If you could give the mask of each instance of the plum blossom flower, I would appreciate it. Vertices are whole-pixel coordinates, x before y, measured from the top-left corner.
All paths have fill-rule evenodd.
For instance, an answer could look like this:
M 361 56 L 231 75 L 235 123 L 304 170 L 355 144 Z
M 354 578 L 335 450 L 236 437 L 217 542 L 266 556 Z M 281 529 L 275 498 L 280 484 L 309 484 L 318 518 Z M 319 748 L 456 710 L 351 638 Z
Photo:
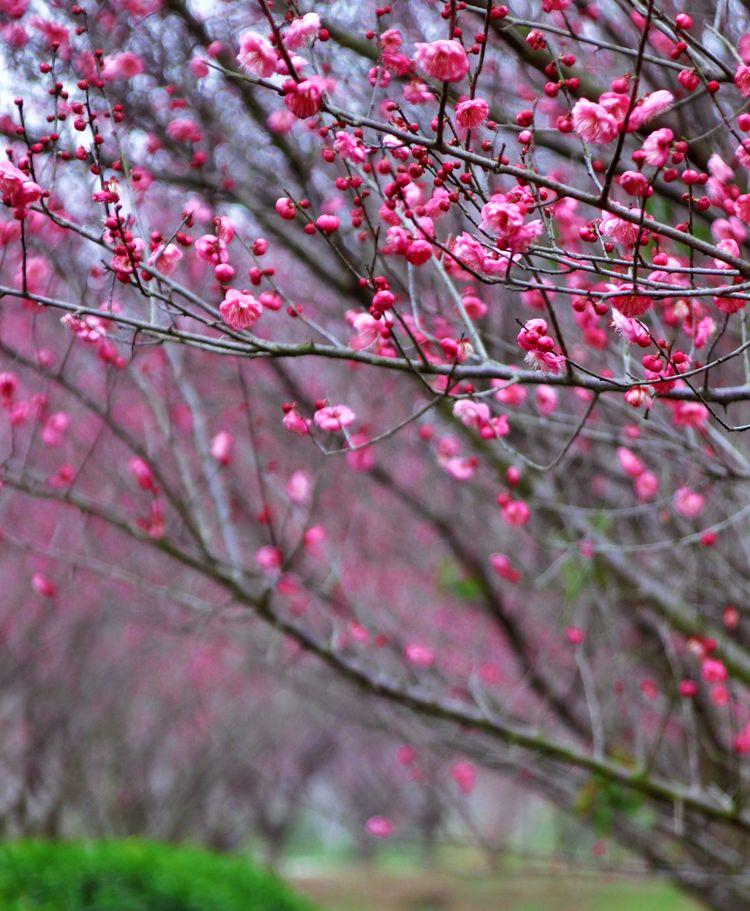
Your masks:
M 346 316 L 355 334 L 350 343 L 352 348 L 356 350 L 365 350 L 383 340 L 383 333 L 388 331 L 388 327 L 392 321 L 390 314 L 386 313 L 378 320 L 368 312 L 360 312 L 348 311 Z
M 105 321 L 98 317 L 90 315 L 79 318 L 69 313 L 61 318 L 61 323 L 73 331 L 78 339 L 87 343 L 95 344 L 105 338 L 107 333 L 106 325 Z
M 263 308 L 260 302 L 249 292 L 230 288 L 226 293 L 223 301 L 219 308 L 222 318 L 227 325 L 236 330 L 241 330 L 252 326 L 262 316 Z
M 374 837 L 384 839 L 388 838 L 394 834 L 395 827 L 391 820 L 384 816 L 377 815 L 369 818 L 366 823 L 365 827 L 368 833 Z
M 327 538 L 327 533 L 324 527 L 319 525 L 315 525 L 307 529 L 303 536 L 303 540 L 304 544 L 309 550 L 317 553 L 321 553 L 321 546 Z
M 463 364 L 473 352 L 473 348 L 469 340 L 464 338 L 458 339 L 448 336 L 441 340 L 440 345 L 447 360 Z
M 617 453 L 618 459 L 622 468 L 628 476 L 634 478 L 642 474 L 645 469 L 645 465 L 641 459 L 627 447 L 617 447 Z
M 637 241 L 639 233 L 639 226 L 627 220 L 608 213 L 602 213 L 602 217 L 600 223 L 600 231 L 603 236 L 609 237 L 621 244 L 630 247 L 634 246 Z
M 362 141 L 346 131 L 336 131 L 333 146 L 336 152 L 344 159 L 360 165 L 365 162 L 367 158 L 367 151 Z
M 673 422 L 676 427 L 689 427 L 694 429 L 701 430 L 705 427 L 709 416 L 709 412 L 705 405 L 699 402 L 679 401 L 672 404 L 673 418 Z
M 464 130 L 469 130 L 478 128 L 487 120 L 489 113 L 489 106 L 486 100 L 482 98 L 475 98 L 459 102 L 456 106 L 456 121 L 459 127 Z
M 625 402 L 632 407 L 637 408 L 642 407 L 650 403 L 653 394 L 645 386 L 636 386 L 626 391 L 624 395 Z
M 264 36 L 254 31 L 247 31 L 240 36 L 239 43 L 239 51 L 236 59 L 245 70 L 255 75 L 267 78 L 276 73 L 277 63 L 277 57 L 276 52 Z
M 18 22 L 8 22 L 0 26 L 0 36 L 8 46 L 14 49 L 20 49 L 26 46 L 30 38 L 29 34 L 22 24 Z
M 166 132 L 169 137 L 176 142 L 193 143 L 199 142 L 202 138 L 202 131 L 196 122 L 190 118 L 177 118 L 169 123 L 166 128 Z
M 522 576 L 520 571 L 513 566 L 508 556 L 500 553 L 495 553 L 490 555 L 489 559 L 493 569 L 498 576 L 503 579 L 514 584 L 518 583 Z
M 705 498 L 699 493 L 686 486 L 678 488 L 674 496 L 675 511 L 687 518 L 695 518 L 700 514 L 704 506 Z
M 716 331 L 716 322 L 709 316 L 705 316 L 699 320 L 693 327 L 685 326 L 687 332 L 692 335 L 695 347 L 699 349 L 705 346 Z
M 739 66 L 735 72 L 734 81 L 741 94 L 746 97 L 750 97 L 750 66 L 744 64 Z
M 256 561 L 261 568 L 267 572 L 274 572 L 280 569 L 283 564 L 283 553 L 280 548 L 266 544 L 257 550 L 255 556 Z
M 740 164 L 746 169 L 750 170 L 750 143 L 746 140 L 739 146 L 738 146 L 735 152 L 736 157 Z M 745 147 L 747 143 L 748 147 Z
M 172 274 L 183 257 L 183 252 L 174 244 L 170 243 L 166 245 L 161 244 L 155 248 L 147 263 L 157 268 L 159 272 L 165 275 Z
M 302 119 L 312 116 L 319 112 L 322 107 L 322 90 L 319 82 L 314 79 L 308 79 L 287 86 L 288 90 L 284 96 L 284 101 L 287 107 L 297 118 Z
M 477 771 L 473 763 L 463 760 L 454 764 L 451 769 L 451 775 L 461 791 L 465 795 L 469 795 L 474 789 L 476 783 Z
M 451 252 L 463 263 L 469 268 L 478 271 L 482 269 L 484 261 L 488 257 L 488 252 L 481 242 L 466 232 L 462 232 L 462 234 L 456 237 L 451 246 Z
M 717 246 L 724 252 L 731 256 L 740 257 L 740 250 L 738 242 L 734 237 L 728 236 L 723 236 L 718 241 Z M 715 258 L 714 261 L 715 267 L 721 269 L 729 269 L 732 267 L 723 261 Z
M 741 755 L 745 755 L 750 753 L 750 722 L 745 725 L 735 738 L 734 743 L 734 748 L 735 752 Z
M 368 445 L 370 442 L 370 438 L 366 434 L 356 433 L 349 438 L 350 449 L 346 454 L 346 461 L 349 468 L 354 471 L 361 472 L 371 471 L 375 465 L 375 459 L 373 453 L 372 447 Z
M 215 263 L 219 260 L 220 254 L 224 251 L 224 246 L 218 237 L 213 234 L 204 234 L 194 243 L 194 249 L 197 256 L 203 261 Z
M 384 49 L 382 57 L 384 67 L 390 79 L 391 74 L 401 78 L 411 75 L 414 68 L 413 63 L 407 55 L 403 53 L 396 53 L 388 51 Z
M 153 539 L 159 539 L 163 537 L 166 526 L 163 503 L 156 499 L 152 499 L 147 517 L 138 518 L 137 525 Z
M 308 12 L 301 17 L 293 20 L 289 25 L 284 33 L 283 38 L 284 45 L 290 50 L 296 50 L 315 37 L 318 33 L 321 27 L 321 21 L 319 15 L 314 12 Z
M 35 18 L 32 22 L 33 26 L 45 36 L 47 47 L 51 48 L 53 44 L 57 44 L 60 52 L 64 59 L 69 58 L 70 50 L 70 33 L 68 28 L 57 22 L 51 20 L 39 18 Z
M 612 141 L 618 134 L 618 123 L 614 116 L 607 111 L 603 106 L 587 99 L 579 99 L 573 108 L 572 113 L 574 129 L 583 139 L 592 144 L 606 144 Z
M 302 504 L 308 500 L 312 490 L 312 482 L 309 474 L 301 468 L 292 473 L 287 482 L 285 488 L 286 494 L 290 501 L 296 504 Z
M 50 598 L 54 598 L 57 593 L 57 587 L 45 574 L 38 572 L 32 576 L 31 584 L 35 591 L 43 597 Z
M 720 660 L 709 658 L 705 658 L 702 663 L 701 668 L 701 674 L 704 680 L 709 683 L 722 683 L 726 681 L 728 677 L 727 668 Z
M 659 90 L 645 96 L 629 115 L 628 122 L 628 129 L 632 131 L 640 129 L 646 122 L 668 111 L 674 105 L 674 96 L 669 90 Z
M 216 459 L 219 463 L 226 466 L 231 463 L 232 452 L 234 445 L 234 438 L 230 431 L 220 431 L 212 438 L 210 450 L 212 457 Z
M 295 116 L 290 110 L 284 109 L 274 111 L 270 114 L 267 120 L 267 124 L 269 128 L 273 133 L 282 134 L 291 131 L 297 121 Z
M 516 231 L 524 222 L 526 215 L 526 208 L 510 201 L 502 194 L 494 194 L 489 202 L 484 205 L 481 211 L 482 226 L 490 230 L 497 235 L 507 235 Z
M 517 337 L 517 342 L 520 348 L 526 352 L 525 361 L 532 366 L 555 374 L 560 372 L 566 360 L 563 355 L 555 351 L 555 342 L 547 333 L 547 324 L 545 320 L 539 319 L 533 319 L 526 322 Z
M 28 8 L 29 0 L 3 0 L 0 3 L 0 12 L 1 12 L 11 18 L 18 19 L 22 17 Z
M 428 103 L 433 99 L 432 93 L 427 85 L 421 79 L 415 78 L 409 81 L 404 88 L 403 92 L 404 98 L 409 104 L 420 105 Z
M 107 82 L 114 81 L 120 79 L 131 79 L 144 72 L 145 66 L 142 58 L 133 52 L 125 51 L 107 57 L 101 73 L 102 78 Z
M 330 432 L 336 432 L 351 425 L 356 420 L 356 415 L 350 408 L 343 404 L 326 406 L 317 410 L 314 414 L 314 423 L 323 430 Z
M 750 193 L 739 195 L 735 201 L 735 213 L 745 224 L 750 224 Z
M 409 662 L 418 666 L 427 668 L 433 665 L 435 661 L 435 653 L 433 649 L 428 646 L 417 643 L 409 643 L 405 648 L 405 657 Z
M 392 53 L 396 52 L 403 46 L 403 37 L 398 28 L 391 28 L 384 31 L 380 36 L 380 43 L 382 48 L 385 52 Z
M 489 250 L 478 240 L 466 232 L 462 232 L 451 244 L 451 251 L 458 261 L 465 264 L 467 268 L 489 275 L 501 276 L 505 275 L 512 259 L 517 258 L 517 254 L 513 256 L 503 252 Z
M 566 630 L 566 640 L 572 645 L 581 645 L 585 640 L 585 632 L 580 627 L 570 625 Z
M 456 480 L 461 482 L 466 481 L 471 479 L 476 471 L 478 460 L 476 456 L 452 456 L 450 457 L 442 457 L 438 460 L 442 468 Z
M 612 319 L 611 324 L 615 331 L 625 339 L 630 344 L 636 344 L 642 347 L 648 347 L 651 343 L 651 339 L 647 328 L 643 323 L 636 319 L 625 316 L 618 308 L 611 311 Z
M 644 295 L 634 292 L 633 286 L 629 284 L 617 285 L 613 283 L 605 285 L 609 291 L 616 292 L 616 296 L 611 299 L 612 306 L 624 316 L 629 319 L 642 315 L 651 308 L 653 301 Z
M 70 418 L 68 414 L 64 412 L 55 412 L 49 416 L 45 422 L 41 432 L 41 438 L 44 443 L 49 446 L 59 446 L 63 444 L 70 425 Z
M 740 298 L 736 298 L 724 296 L 716 296 L 713 300 L 715 306 L 722 312 L 729 314 L 736 312 L 742 309 L 746 306 L 746 301 Z
M 512 526 L 522 526 L 527 524 L 531 517 L 531 511 L 527 504 L 521 500 L 510 500 L 502 506 L 502 516 L 505 522 Z
M 465 50 L 458 40 L 452 39 L 441 39 L 428 43 L 420 42 L 416 43 L 414 57 L 417 68 L 427 76 L 445 82 L 456 82 L 462 80 L 467 74 L 469 70 L 469 61 Z
M 687 698 L 692 698 L 696 696 L 698 691 L 698 687 L 695 681 L 688 679 L 683 679 L 679 685 L 679 692 L 682 697 Z
M 128 468 L 142 489 L 147 490 L 153 493 L 157 493 L 158 491 L 152 469 L 148 462 L 144 459 L 140 457 L 133 457 L 128 464 Z
M 195 57 L 190 62 L 189 67 L 192 74 L 198 79 L 202 79 L 209 75 L 210 69 L 207 63 L 203 58 Z
M 412 746 L 408 744 L 401 744 L 396 751 L 396 758 L 400 764 L 407 767 L 412 765 L 417 761 L 418 755 L 416 749 Z
M 617 179 L 617 183 L 630 195 L 638 197 L 644 197 L 651 194 L 652 190 L 648 180 L 644 174 L 638 171 L 629 170 L 622 173 Z
M 18 388 L 18 378 L 16 374 L 11 372 L 2 372 L 0 375 L 0 396 L 3 406 L 7 408 L 11 406 L 13 398 Z
M 480 319 L 486 316 L 489 309 L 486 303 L 478 297 L 476 291 L 471 288 L 467 288 L 462 293 L 462 300 L 464 308 L 471 319 Z
M 618 127 L 622 125 L 630 105 L 630 98 L 629 94 L 620 92 L 609 91 L 601 94 L 598 103 L 602 107 L 614 118 L 618 125 Z
M 645 502 L 655 497 L 659 491 L 660 485 L 658 477 L 652 471 L 643 470 L 634 481 L 634 487 L 637 498 L 641 502 Z
M 490 419 L 490 412 L 489 408 L 485 403 L 473 401 L 469 399 L 461 399 L 454 404 L 453 409 L 453 415 L 459 419 L 464 426 L 473 428 L 480 429 L 488 423 Z
M 310 434 L 309 423 L 299 413 L 295 406 L 286 410 L 282 423 L 285 429 L 299 436 L 304 436 Z
M 8 160 L 0 161 L 0 196 L 8 201 L 13 208 L 23 211 L 28 206 L 39 200 L 43 191 L 31 178 Z
M 482 226 L 496 234 L 496 245 L 517 254 L 525 252 L 533 242 L 543 231 L 543 226 L 540 220 L 525 221 L 528 210 L 525 199 L 509 194 L 494 194 L 481 210 Z
M 730 166 L 723 160 L 719 154 L 714 152 L 710 157 L 708 163 L 708 169 L 712 177 L 722 183 L 726 183 L 732 180 L 734 176 L 734 172 Z
M 146 249 L 145 244 L 141 237 L 136 237 L 130 246 L 128 251 L 118 254 L 113 255 L 111 263 L 112 269 L 117 273 L 123 275 L 129 275 L 133 273 L 134 269 L 141 261 L 145 253 Z
M 535 403 L 539 413 L 545 416 L 549 416 L 557 409 L 558 403 L 558 394 L 555 388 L 546 384 L 544 384 L 537 387 L 535 394 Z
M 667 162 L 670 152 L 670 146 L 674 138 L 673 130 L 667 128 L 661 128 L 650 133 L 644 141 L 641 150 L 644 155 L 644 163 L 657 167 L 662 167 Z

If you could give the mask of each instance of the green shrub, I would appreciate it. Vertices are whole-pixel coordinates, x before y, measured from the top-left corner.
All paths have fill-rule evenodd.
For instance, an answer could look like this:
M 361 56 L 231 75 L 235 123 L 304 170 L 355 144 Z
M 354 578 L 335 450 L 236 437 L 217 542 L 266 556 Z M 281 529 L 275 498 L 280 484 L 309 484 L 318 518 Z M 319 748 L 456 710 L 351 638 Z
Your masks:
M 0 844 L 0 911 L 313 911 L 312 905 L 295 895 L 280 881 L 270 874 L 254 867 L 245 858 L 217 855 L 195 848 L 127 840 L 123 841 L 83 843 L 65 843 L 25 841 Z

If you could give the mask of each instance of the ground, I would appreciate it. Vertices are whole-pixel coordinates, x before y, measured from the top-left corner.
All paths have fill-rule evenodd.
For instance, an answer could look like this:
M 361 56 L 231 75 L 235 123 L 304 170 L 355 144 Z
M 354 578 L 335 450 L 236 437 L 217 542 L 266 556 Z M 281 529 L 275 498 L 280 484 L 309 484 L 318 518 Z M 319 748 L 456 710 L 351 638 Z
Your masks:
M 327 911 L 635 911 L 698 911 L 699 906 L 663 882 L 638 876 L 580 873 L 561 869 L 532 872 L 521 870 L 492 875 L 486 873 L 477 875 L 396 870 L 379 867 L 356 866 L 329 872 L 299 872 L 292 878 L 296 889 L 317 901 Z

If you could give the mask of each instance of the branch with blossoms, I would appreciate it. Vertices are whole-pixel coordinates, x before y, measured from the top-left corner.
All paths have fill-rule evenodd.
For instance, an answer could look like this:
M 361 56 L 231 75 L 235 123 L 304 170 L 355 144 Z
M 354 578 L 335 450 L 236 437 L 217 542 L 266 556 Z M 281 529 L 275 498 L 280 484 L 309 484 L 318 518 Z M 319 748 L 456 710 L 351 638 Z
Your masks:
M 657 3 L 603 4 L 598 13 L 572 2 L 403 4 L 227 4 L 221 15 L 174 0 L 107 0 L 94 11 L 81 6 L 28 20 L 0 9 L 3 52 L 27 88 L 0 120 L 8 157 L 0 165 L 0 268 L 4 507 L 20 551 L 62 577 L 61 538 L 75 567 L 107 567 L 132 543 L 122 581 L 167 602 L 172 576 L 202 604 L 243 605 L 292 651 L 312 655 L 382 720 L 453 748 L 468 791 L 480 767 L 528 768 L 535 787 L 588 821 L 610 819 L 608 831 L 718 910 L 743 907 L 737 860 L 747 848 L 750 646 L 745 629 L 750 340 L 745 316 L 750 292 L 748 161 L 750 42 L 743 12 L 717 37 L 711 3 L 683 13 Z M 400 826 L 379 813 L 375 837 L 390 837 Z M 22 502 L 46 517 L 34 533 Z M 69 581 L 38 596 L 65 599 Z

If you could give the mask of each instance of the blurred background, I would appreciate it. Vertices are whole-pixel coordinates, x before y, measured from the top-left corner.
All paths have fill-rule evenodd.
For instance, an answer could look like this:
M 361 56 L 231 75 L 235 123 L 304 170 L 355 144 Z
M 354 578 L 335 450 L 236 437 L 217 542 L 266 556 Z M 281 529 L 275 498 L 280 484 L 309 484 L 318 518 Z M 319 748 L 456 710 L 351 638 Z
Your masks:
M 280 640 L 262 639 L 240 620 L 195 619 L 194 613 L 150 614 L 123 599 L 113 611 L 118 585 L 115 580 L 105 602 L 83 598 L 62 608 L 52 597 L 9 599 L 0 622 L 2 800 L 0 814 L 3 838 L 124 838 L 141 835 L 153 840 L 196 843 L 218 851 L 244 853 L 277 870 L 299 890 L 333 911 L 471 911 L 495 907 L 517 911 L 618 911 L 633 908 L 684 911 L 697 906 L 644 868 L 643 862 L 606 837 L 609 824 L 606 795 L 580 794 L 579 821 L 529 792 L 522 772 L 481 769 L 456 759 L 458 741 L 441 748 L 400 738 L 392 731 L 394 719 L 321 672 L 296 676 L 294 661 L 277 662 Z
M 666 412 L 650 415 L 646 428 L 658 438 L 648 461 L 661 478 L 663 497 L 636 503 L 632 479 L 613 459 L 623 418 L 618 404 L 589 436 L 582 435 L 557 475 L 542 475 L 529 495 L 545 519 L 524 532 L 504 522 L 496 505 L 498 478 L 511 462 L 445 414 L 407 427 L 397 439 L 332 460 L 283 429 L 281 404 L 294 399 L 307 414 L 329 395 L 364 415 L 358 445 L 400 421 L 423 391 L 342 363 L 233 362 L 125 337 L 71 332 L 41 309 L 2 303 L 2 368 L 19 376 L 13 421 L 3 422 L 2 442 L 9 466 L 40 481 L 36 500 L 5 487 L 0 498 L 0 829 L 3 839 L 130 839 L 190 844 L 258 860 L 329 911 L 688 911 L 697 907 L 659 874 L 735 883 L 748 836 L 715 825 L 706 841 L 702 816 L 679 818 L 670 802 L 648 804 L 627 790 L 519 751 L 493 748 L 470 731 L 420 720 L 352 689 L 236 602 L 229 588 L 166 558 L 151 541 L 192 545 L 193 527 L 206 523 L 214 561 L 226 558 L 217 528 L 241 543 L 235 568 L 260 587 L 278 567 L 263 564 L 280 540 L 293 567 L 277 584 L 280 616 L 302 622 L 336 648 L 407 685 L 433 678 L 436 690 L 559 732 L 574 742 L 589 732 L 588 676 L 597 679 L 613 759 L 650 765 L 679 782 L 694 770 L 684 743 L 698 744 L 706 786 L 745 787 L 731 745 L 748 703 L 738 682 L 737 717 L 703 691 L 695 717 L 672 700 L 678 677 L 700 673 L 694 649 L 659 619 L 664 588 L 749 647 L 736 607 L 747 602 L 746 566 L 729 527 L 726 550 L 641 550 L 644 541 L 685 540 L 735 511 L 748 476 L 713 488 L 701 526 L 670 510 L 672 492 L 688 481 L 704 492 L 715 478 L 704 437 L 691 433 L 687 447 Z M 39 65 L 59 42 L 75 76 L 97 72 L 92 47 L 105 48 L 107 101 L 123 105 L 139 217 L 164 240 L 191 219 L 185 249 L 227 217 L 237 229 L 233 260 L 243 276 L 258 268 L 252 241 L 265 237 L 287 301 L 303 305 L 306 323 L 274 297 L 260 329 L 305 340 L 312 324 L 348 334 L 347 308 L 369 306 L 369 296 L 330 250 L 275 216 L 279 185 L 311 198 L 314 211 L 344 211 L 313 130 L 288 118 L 274 98 L 226 82 L 203 58 L 234 66 L 237 37 L 247 27 L 267 29 L 255 3 L 135 0 L 99 2 L 79 42 L 79 18 L 63 4 L 1 0 L 4 42 L 0 127 L 19 147 L 14 92 L 27 94 L 26 121 L 38 136 L 55 118 Z M 100 306 L 138 307 L 90 247 L 41 218 L 29 219 L 31 290 Z M 515 142 L 517 113 L 542 91 L 549 62 L 525 40 L 540 3 L 514 3 L 515 29 L 499 28 L 486 79 L 503 142 Z M 377 26 L 374 3 L 320 2 L 333 40 L 315 45 L 323 69 L 362 110 L 386 100 L 370 77 L 375 51 L 363 38 L 363 12 Z M 574 9 L 602 49 L 580 53 L 581 92 L 595 97 L 631 65 L 605 48 L 636 43 L 639 11 L 615 1 Z M 558 457 L 585 404 L 567 389 L 556 415 L 535 395 L 515 401 L 513 443 L 545 465 Z M 72 217 L 97 226 L 101 219 L 73 154 L 69 171 L 51 159 L 40 177 Z M 563 99 L 539 98 L 541 163 L 577 182 L 585 177 L 554 128 Z M 726 52 L 714 20 L 738 43 L 747 26 L 746 4 L 705 1 L 692 10 L 712 53 Z M 512 359 L 520 310 L 502 288 L 488 292 L 488 338 Z M 119 534 L 117 523 L 57 508 L 69 489 L 105 509 L 114 505 L 150 535 L 137 543 Z M 394 21 L 411 39 L 442 34 L 438 4 L 401 0 Z M 704 93 L 669 116 L 682 133 L 713 131 L 712 100 Z M 216 298 L 213 266 L 190 254 L 177 273 L 197 293 Z M 3 281 L 18 284 L 20 261 L 9 219 L 0 222 Z M 403 660 L 405 644 L 429 645 L 439 657 L 433 677 Z M 443 335 L 441 287 L 423 278 L 422 301 Z M 508 550 L 523 572 L 523 585 L 489 565 L 494 549 Z M 660 204 L 670 225 L 682 218 L 681 196 L 666 187 Z M 143 482 L 132 468 L 145 454 L 170 483 Z M 203 452 L 230 429 L 237 442 L 232 460 Z M 605 545 L 595 562 L 578 545 L 604 536 L 623 544 L 622 554 Z M 570 206 L 569 244 L 592 212 Z M 341 248 L 356 261 L 362 250 L 355 232 L 342 232 Z M 588 665 L 566 635 L 586 628 Z M 666 84 L 657 69 L 647 72 L 650 89 Z M 121 152 L 107 131 L 108 161 Z M 414 114 L 430 125 L 430 106 Z

